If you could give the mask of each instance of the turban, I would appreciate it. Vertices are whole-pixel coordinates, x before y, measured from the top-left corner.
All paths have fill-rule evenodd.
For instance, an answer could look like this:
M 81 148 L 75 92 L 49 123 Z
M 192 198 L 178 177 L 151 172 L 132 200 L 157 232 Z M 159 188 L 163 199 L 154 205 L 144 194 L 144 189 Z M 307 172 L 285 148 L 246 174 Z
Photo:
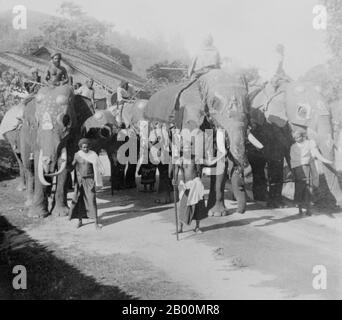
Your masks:
M 81 138 L 83 139 L 80 139 L 78 144 L 79 148 L 81 148 L 83 144 L 88 144 L 89 147 L 90 141 L 90 140 L 86 138 Z
M 62 57 L 61 53 L 57 52 L 53 52 L 51 55 L 51 59 L 53 59 L 57 54 L 61 59 Z

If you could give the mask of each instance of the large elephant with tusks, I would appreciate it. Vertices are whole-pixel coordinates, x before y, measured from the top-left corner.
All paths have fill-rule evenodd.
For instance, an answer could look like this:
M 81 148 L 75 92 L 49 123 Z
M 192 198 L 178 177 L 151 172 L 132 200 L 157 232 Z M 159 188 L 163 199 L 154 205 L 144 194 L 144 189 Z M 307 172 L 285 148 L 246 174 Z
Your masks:
M 231 165 L 230 176 L 234 194 L 238 203 L 237 212 L 244 213 L 246 209 L 246 197 L 244 185 L 244 169 L 247 162 L 246 158 L 245 145 L 249 120 L 249 106 L 248 85 L 242 73 L 238 72 L 232 73 L 222 70 L 213 70 L 186 86 L 182 85 L 166 88 L 152 96 L 145 111 L 146 118 L 155 121 L 174 122 L 179 129 L 185 129 L 203 128 L 203 124 L 207 123 L 207 128 L 224 130 L 224 145 L 227 149 Z M 209 215 L 216 216 L 223 216 L 228 214 L 224 201 L 224 192 L 228 167 L 228 161 L 224 161 L 221 170 L 217 170 L 215 174 L 211 176 L 211 183 L 208 203 Z M 248 135 L 252 142 L 260 146 L 252 136 Z
M 41 88 L 33 100 L 28 103 L 25 107 L 23 121 L 23 125 L 20 132 L 21 148 L 21 154 L 26 175 L 29 210 L 29 216 L 42 217 L 48 216 L 51 212 L 57 216 L 63 216 L 68 214 L 67 199 L 67 173 L 68 165 L 73 159 L 74 154 L 77 150 L 77 144 L 81 136 L 81 127 L 85 120 L 92 115 L 90 105 L 90 101 L 80 96 L 74 96 L 73 89 L 69 86 L 52 87 L 47 87 Z M 54 192 L 54 200 L 51 208 L 49 208 L 48 197 L 51 193 L 53 179 L 56 178 L 56 186 Z
M 319 87 L 307 81 L 279 81 L 278 86 L 269 85 L 262 89 L 255 97 L 252 104 L 251 118 L 263 128 L 263 116 L 268 123 L 279 128 L 283 128 L 288 124 L 290 132 L 299 131 L 306 131 L 310 139 L 315 140 L 320 151 L 325 158 L 334 162 L 333 166 L 316 162 L 317 166 L 312 166 L 312 172 L 314 176 L 320 173 L 322 177 L 324 176 L 326 183 L 331 193 L 334 197 L 337 205 L 342 206 L 342 189 L 338 179 L 337 171 L 341 169 L 339 161 L 340 157 L 340 145 L 338 125 L 337 126 L 340 111 L 333 105 L 329 105 L 325 103 Z M 284 141 L 290 145 L 291 141 L 286 141 L 286 137 Z M 317 183 L 320 179 L 316 179 L 316 187 L 318 187 Z M 276 147 L 270 146 L 271 150 Z M 259 113 L 263 113 L 261 118 Z

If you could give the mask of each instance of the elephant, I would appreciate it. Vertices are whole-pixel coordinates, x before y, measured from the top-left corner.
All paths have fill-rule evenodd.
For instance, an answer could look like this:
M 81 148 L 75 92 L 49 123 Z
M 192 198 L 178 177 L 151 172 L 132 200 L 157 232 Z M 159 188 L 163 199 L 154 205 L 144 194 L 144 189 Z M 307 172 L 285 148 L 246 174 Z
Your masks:
M 86 121 L 83 126 L 83 136 L 87 138 L 91 139 L 92 149 L 98 153 L 102 150 L 106 151 L 110 163 L 111 171 L 111 179 L 112 195 L 114 190 L 118 190 L 124 188 L 135 188 L 135 176 L 137 163 L 128 163 L 126 174 L 125 171 L 126 164 L 118 161 L 117 153 L 120 147 L 124 145 L 128 141 L 129 137 L 136 137 L 139 130 L 139 121 L 143 120 L 143 110 L 146 105 L 147 100 L 139 99 L 125 105 L 123 112 L 123 117 L 125 120 L 125 126 L 131 129 L 124 129 L 119 126 L 119 121 L 115 115 L 115 110 L 97 110 L 95 114 Z M 137 139 L 136 151 L 138 156 L 139 144 L 139 139 Z M 129 150 L 125 153 L 128 157 Z
M 247 82 L 242 72 L 238 71 L 231 73 L 221 69 L 212 70 L 186 85 L 182 84 L 169 87 L 158 92 L 152 96 L 146 108 L 145 117 L 150 120 L 165 122 L 173 122 L 177 128 L 191 130 L 196 128 L 207 129 L 224 129 L 224 143 L 228 153 L 230 165 L 230 175 L 234 194 L 238 203 L 237 212 L 244 213 L 246 209 L 246 195 L 243 176 L 246 160 L 245 144 L 247 137 L 260 148 L 260 143 L 247 132 L 249 121 L 249 111 L 250 107 Z M 224 162 L 222 171 L 211 176 L 210 190 L 208 202 L 209 215 L 218 216 L 224 216 L 228 214 L 224 201 L 224 192 L 228 167 L 228 161 Z
M 254 97 L 251 110 L 251 118 L 259 127 L 259 131 L 263 132 L 267 132 L 267 127 L 272 126 L 278 131 L 269 147 L 269 153 L 264 155 L 267 160 L 270 154 L 278 152 L 274 149 L 281 144 L 286 146 L 284 156 L 289 158 L 289 146 L 293 143 L 292 138 L 292 132 L 305 130 L 308 134 L 309 138 L 315 140 L 323 156 L 327 159 L 335 162 L 334 166 L 323 164 L 319 164 L 319 170 L 324 176 L 328 187 L 338 206 L 342 206 L 342 191 L 338 178 L 336 169 L 340 171 L 340 166 L 337 160 L 339 155 L 339 121 L 334 120 L 338 118 L 338 108 L 325 103 L 319 87 L 307 81 L 301 80 L 295 81 L 285 81 L 279 82 L 276 86 L 272 82 L 260 90 Z M 280 134 L 287 128 L 290 134 Z M 317 172 L 316 165 L 312 168 Z
M 146 99 L 138 99 L 130 103 L 126 104 L 123 109 L 123 118 L 125 121 L 125 125 L 128 129 L 119 128 L 118 121 L 115 116 L 115 110 L 99 110 L 90 118 L 84 124 L 83 135 L 92 140 L 93 151 L 100 152 L 101 149 L 106 150 L 111 166 L 112 195 L 114 190 L 125 188 L 135 187 L 135 176 L 137 169 L 137 164 L 135 161 L 140 157 L 140 143 L 143 143 L 141 137 L 145 132 L 152 143 L 156 143 L 156 137 L 152 133 L 157 131 L 156 127 L 159 127 L 155 123 L 149 122 L 144 115 L 144 112 L 148 102 Z M 168 165 L 164 165 L 160 162 L 157 167 L 159 172 L 159 186 L 158 191 L 160 203 L 169 203 L 172 199 L 172 185 L 169 176 L 169 169 Z M 132 163 L 128 162 L 126 174 L 125 169 L 126 165 L 125 161 L 119 161 L 118 156 L 118 149 L 128 142 L 129 137 L 134 138 L 136 150 L 135 155 L 132 154 Z M 125 156 L 128 157 L 130 149 L 124 151 Z
M 46 217 L 51 213 L 56 216 L 65 216 L 68 214 L 67 197 L 67 179 L 68 171 L 74 155 L 78 148 L 78 142 L 81 137 L 81 128 L 86 119 L 92 115 L 90 100 L 82 96 L 74 95 L 72 87 L 65 85 L 57 87 L 44 87 L 39 90 L 36 95 L 24 108 L 23 123 L 20 133 L 21 156 L 25 172 L 28 198 L 27 205 L 30 205 L 28 215 L 32 217 Z M 51 194 L 52 188 L 53 177 L 56 177 L 56 186 L 54 199 L 51 212 L 49 210 L 48 196 Z
M 22 125 L 22 117 L 24 105 L 23 104 L 19 104 L 14 106 L 8 111 L 7 111 L 4 117 L 1 122 L 0 129 L 0 137 L 2 133 L 2 135 L 7 142 L 11 147 L 13 151 L 14 156 L 18 163 L 20 179 L 19 184 L 17 187 L 17 191 L 24 191 L 26 188 L 24 169 L 21 158 L 20 149 L 20 132 Z

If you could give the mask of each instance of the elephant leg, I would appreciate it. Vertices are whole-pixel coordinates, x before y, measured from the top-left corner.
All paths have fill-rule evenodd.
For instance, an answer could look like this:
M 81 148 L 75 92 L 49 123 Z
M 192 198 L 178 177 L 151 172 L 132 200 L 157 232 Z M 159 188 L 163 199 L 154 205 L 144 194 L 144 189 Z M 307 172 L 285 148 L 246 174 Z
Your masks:
M 52 211 L 53 216 L 61 217 L 66 216 L 68 215 L 69 209 L 67 205 L 67 177 L 68 173 L 65 169 L 57 178 L 57 184 L 55 194 L 55 205 Z
M 265 173 L 265 168 L 266 162 L 263 158 L 254 157 L 249 159 L 250 165 L 251 163 L 253 178 L 253 192 L 254 200 L 259 201 L 266 201 L 267 189 L 267 183 Z
M 112 190 L 117 190 L 124 189 L 124 165 L 123 165 L 119 163 L 115 163 L 117 164 L 113 165 L 113 170 L 111 176 L 111 184 Z
M 333 161 L 334 159 L 334 154 L 332 141 L 331 136 L 332 131 L 329 117 L 321 116 L 318 122 L 317 127 L 317 133 L 318 139 L 317 143 L 320 150 L 323 156 L 327 159 Z M 342 206 L 342 191 L 341 186 L 338 180 L 336 173 L 327 166 L 323 164 L 323 172 L 329 189 L 331 193 L 334 197 L 337 205 Z
M 171 180 L 169 176 L 169 171 L 168 165 L 165 165 L 161 163 L 158 166 L 159 176 L 159 180 L 158 195 L 159 199 L 155 201 L 159 202 L 157 203 L 165 204 L 170 203 L 172 200 L 172 192 L 173 188 Z
M 136 183 L 135 179 L 136 169 L 137 166 L 138 165 L 129 163 L 128 166 L 126 174 L 125 181 L 126 188 L 136 188 Z
M 34 166 L 34 173 L 35 171 L 34 178 L 34 194 L 32 206 L 30 208 L 28 214 L 28 216 L 33 217 L 45 218 L 49 215 L 48 206 L 48 189 L 42 185 L 40 181 L 37 173 L 38 171 L 38 154 L 36 151 L 35 155 Z
M 212 175 L 211 177 L 210 186 L 210 190 L 208 202 L 208 206 L 207 206 L 209 210 L 208 215 L 211 216 L 217 217 L 226 216 L 228 215 L 228 211 L 224 203 L 224 193 L 227 176 L 227 165 L 226 163 L 223 174 L 217 175 Z
M 282 160 L 271 160 L 268 164 L 269 187 L 269 205 L 271 205 L 277 207 L 282 204 L 282 198 L 283 176 L 283 171 L 284 161 Z
M 244 180 L 242 176 L 238 171 L 239 170 L 234 170 L 231 178 L 231 182 L 234 195 L 238 203 L 237 212 L 242 214 L 245 213 L 246 209 L 246 193 L 244 184 Z

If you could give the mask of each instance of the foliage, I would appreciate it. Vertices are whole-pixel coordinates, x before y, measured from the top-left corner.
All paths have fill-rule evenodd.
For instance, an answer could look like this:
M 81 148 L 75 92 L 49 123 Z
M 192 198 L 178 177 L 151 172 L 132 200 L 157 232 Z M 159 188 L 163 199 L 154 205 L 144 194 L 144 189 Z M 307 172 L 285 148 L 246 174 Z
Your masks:
M 338 64 L 342 65 L 342 0 L 324 0 L 324 3 L 327 8 L 328 14 L 327 38 L 327 42 L 329 46 L 332 53 L 334 59 Z
M 60 17 L 46 15 L 38 12 L 28 11 L 28 19 L 30 27 L 26 30 L 14 30 L 12 26 L 13 15 L 11 11 L 0 13 L 0 50 L 19 52 L 26 54 L 30 53 L 42 46 L 51 46 L 65 48 L 75 48 L 83 50 L 94 50 L 110 56 L 113 60 L 144 77 L 146 70 L 157 62 L 165 60 L 172 61 L 180 59 L 185 63 L 189 63 L 189 58 L 182 39 L 180 35 L 176 35 L 170 39 L 165 40 L 163 36 L 159 35 L 152 39 L 147 39 L 127 33 L 123 33 L 116 31 L 113 25 L 88 16 L 79 5 L 67 1 L 62 3 L 58 11 Z
M 317 66 L 308 71 L 300 80 L 310 81 L 320 87 L 323 96 L 326 102 L 330 103 L 342 98 L 342 1 L 338 0 L 322 0 L 327 9 L 328 13 L 327 38 L 327 44 L 333 57 L 326 64 Z
M 85 14 L 80 6 L 76 4 L 71 1 L 64 1 L 61 5 L 58 11 L 64 16 L 70 19 L 72 19 L 81 18 L 85 16 Z

